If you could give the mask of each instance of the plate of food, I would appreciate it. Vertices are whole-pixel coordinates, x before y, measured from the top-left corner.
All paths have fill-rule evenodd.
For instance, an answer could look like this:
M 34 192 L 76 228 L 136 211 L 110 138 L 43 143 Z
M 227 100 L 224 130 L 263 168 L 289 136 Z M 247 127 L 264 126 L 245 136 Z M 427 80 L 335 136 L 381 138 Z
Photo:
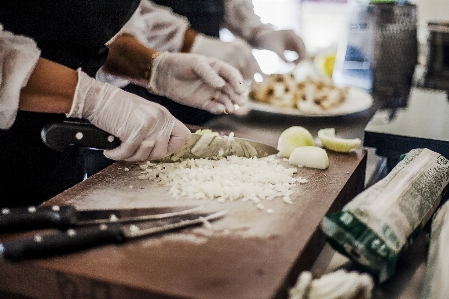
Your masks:
M 249 94 L 248 108 L 254 111 L 289 115 L 322 117 L 331 116 L 338 116 L 351 114 L 361 112 L 368 109 L 372 106 L 373 102 L 371 95 L 360 89 L 352 87 L 335 85 L 331 79 L 311 76 L 307 76 L 303 80 L 299 81 L 295 78 L 293 73 L 286 74 L 273 74 L 268 76 L 260 83 L 253 86 Z

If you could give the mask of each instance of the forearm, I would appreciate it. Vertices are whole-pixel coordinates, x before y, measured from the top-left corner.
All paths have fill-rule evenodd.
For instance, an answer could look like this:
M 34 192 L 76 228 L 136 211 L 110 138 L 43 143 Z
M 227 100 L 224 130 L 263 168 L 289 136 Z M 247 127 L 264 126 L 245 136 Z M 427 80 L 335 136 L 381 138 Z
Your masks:
M 59 113 L 68 113 L 71 107 L 78 79 L 75 71 L 62 65 L 53 62 L 40 57 L 30 77 L 26 86 L 21 90 L 19 104 L 19 110 L 36 112 Z
M 138 39 L 131 35 L 126 34 L 122 34 L 115 39 L 109 46 L 109 53 L 106 61 L 103 67 L 104 71 L 110 74 L 124 78 L 134 83 L 142 86 L 146 86 L 148 82 L 148 72 L 154 55 L 158 53 L 157 51 L 148 47 L 141 43 Z

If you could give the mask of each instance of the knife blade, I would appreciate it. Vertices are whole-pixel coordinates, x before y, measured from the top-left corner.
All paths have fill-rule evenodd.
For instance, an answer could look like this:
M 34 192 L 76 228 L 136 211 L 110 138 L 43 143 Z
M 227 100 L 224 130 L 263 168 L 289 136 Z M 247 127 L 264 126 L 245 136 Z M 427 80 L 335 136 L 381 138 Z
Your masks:
M 93 225 L 76 229 L 69 229 L 64 232 L 58 232 L 44 235 L 36 234 L 32 237 L 0 243 L 0 257 L 7 260 L 16 261 L 27 259 L 39 258 L 68 253 L 87 249 L 98 246 L 115 243 L 119 244 L 131 239 L 157 234 L 178 229 L 189 226 L 201 224 L 223 217 L 227 211 L 220 211 L 208 213 L 193 213 L 162 219 L 150 220 L 133 223 L 117 223 Z
M 69 205 L 63 205 L 61 206 L 47 206 L 19 208 L 2 208 L 0 211 L 0 232 L 4 232 L 26 230 L 48 228 L 66 229 L 70 227 L 106 223 L 121 222 L 140 221 L 154 219 L 160 219 L 183 215 L 194 212 L 202 207 L 200 206 L 186 206 L 135 208 L 131 209 L 104 209 L 78 210 L 74 207 Z
M 225 157 L 230 155 L 234 155 L 242 157 L 257 157 L 259 158 L 278 153 L 277 149 L 268 145 L 247 139 L 239 138 L 232 136 L 218 136 L 210 134 L 200 134 L 192 133 L 191 137 L 181 149 L 174 153 L 157 161 L 172 162 L 187 158 L 204 158 Z M 68 145 L 74 145 L 100 149 L 111 149 L 117 147 L 120 143 L 119 139 L 89 123 L 74 121 L 66 121 L 62 122 L 48 124 L 42 129 L 41 136 L 44 143 L 51 148 L 61 151 Z

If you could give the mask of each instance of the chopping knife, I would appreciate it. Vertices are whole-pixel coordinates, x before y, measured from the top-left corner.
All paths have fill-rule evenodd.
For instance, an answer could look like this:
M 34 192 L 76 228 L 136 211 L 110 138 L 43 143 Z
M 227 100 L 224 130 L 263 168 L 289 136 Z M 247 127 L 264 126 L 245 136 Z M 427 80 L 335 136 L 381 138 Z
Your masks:
M 276 148 L 255 141 L 229 136 L 221 136 L 210 134 L 200 134 L 192 133 L 191 137 L 184 146 L 178 151 L 160 160 L 164 162 L 172 162 L 187 158 L 200 158 L 223 157 L 234 155 L 242 157 L 257 157 L 259 158 L 278 153 Z M 61 151 L 68 145 L 74 145 L 99 149 L 112 149 L 120 145 L 120 140 L 116 137 L 86 122 L 74 121 L 64 121 L 57 123 L 52 123 L 45 126 L 41 132 L 41 136 L 44 143 L 51 148 Z
M 201 208 L 201 206 L 185 206 L 163 207 L 136 208 L 130 209 L 116 209 L 78 210 L 74 207 L 69 205 L 64 205 L 60 206 L 50 206 L 15 208 L 2 208 L 0 211 L 0 232 L 4 232 L 36 229 L 49 228 L 66 229 L 70 227 L 119 222 L 123 223 L 127 222 L 160 219 L 189 214 Z
M 178 229 L 188 226 L 202 224 L 223 217 L 227 211 L 219 211 L 210 213 L 192 213 L 161 219 L 157 219 L 128 223 L 115 223 L 92 225 L 76 229 L 69 229 L 64 232 L 58 232 L 44 235 L 36 234 L 29 238 L 25 238 L 4 243 L 0 243 L 0 257 L 9 260 L 16 261 L 62 254 L 113 243 L 122 243 L 127 240 L 147 236 Z

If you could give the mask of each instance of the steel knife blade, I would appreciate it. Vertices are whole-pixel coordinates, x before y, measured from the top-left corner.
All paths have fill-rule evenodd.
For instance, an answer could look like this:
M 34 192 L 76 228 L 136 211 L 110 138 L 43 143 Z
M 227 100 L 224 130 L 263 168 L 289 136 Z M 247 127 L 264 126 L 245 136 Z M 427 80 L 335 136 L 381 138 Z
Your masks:
M 31 237 L 0 243 L 0 257 L 7 260 L 16 261 L 27 259 L 39 258 L 68 253 L 83 250 L 94 247 L 114 243 L 122 243 L 130 239 L 142 237 L 161 233 L 178 229 L 189 226 L 202 224 L 223 217 L 227 211 L 219 211 L 208 213 L 192 213 L 161 219 L 150 220 L 133 223 L 114 223 L 108 224 L 92 225 L 75 229 L 73 228 L 63 232 L 59 232 L 43 235 L 37 234 Z
M 140 221 L 154 219 L 160 219 L 172 217 L 180 215 L 185 215 L 199 210 L 202 206 L 186 206 L 134 208 L 130 209 L 106 209 L 78 210 L 74 207 L 69 205 L 63 205 L 61 206 L 47 206 L 19 208 L 2 208 L 0 211 L 0 232 L 38 229 L 49 228 L 66 229 L 70 227 L 106 223 L 121 222 Z
M 204 158 L 225 157 L 230 155 L 234 155 L 242 157 L 257 157 L 259 158 L 278 153 L 277 149 L 268 145 L 251 140 L 229 136 L 224 136 L 208 134 L 200 134 L 192 133 L 191 137 L 181 149 L 174 153 L 157 161 L 172 162 L 187 158 Z M 111 149 L 117 147 L 120 143 L 119 139 L 100 129 L 89 123 L 73 121 L 66 121 L 58 123 L 52 123 L 45 126 L 41 132 L 41 136 L 44 143 L 51 148 L 61 151 L 68 145 L 74 145 L 100 149 Z

